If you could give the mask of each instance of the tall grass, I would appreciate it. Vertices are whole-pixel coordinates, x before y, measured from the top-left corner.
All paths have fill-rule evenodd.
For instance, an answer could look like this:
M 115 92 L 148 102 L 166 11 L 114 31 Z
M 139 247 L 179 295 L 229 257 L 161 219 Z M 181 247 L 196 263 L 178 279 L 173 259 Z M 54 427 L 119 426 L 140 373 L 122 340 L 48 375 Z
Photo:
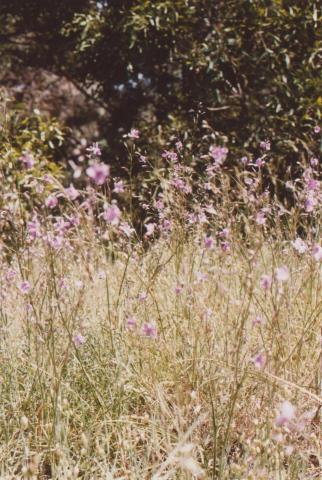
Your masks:
M 17 272 L 13 279 L 5 271 L 2 279 L 1 332 L 1 478 L 155 478 L 264 478 L 318 478 L 320 449 L 319 410 L 321 403 L 320 381 L 321 273 L 314 259 L 298 255 L 290 245 L 278 242 L 258 243 L 255 251 L 248 251 L 241 240 L 236 242 L 228 255 L 217 249 L 205 250 L 200 239 L 195 235 L 182 244 L 177 238 L 160 239 L 146 252 L 115 252 L 114 260 L 107 258 L 105 249 L 97 244 L 78 245 L 76 251 L 38 251 L 25 255 L 9 268 Z M 296 415 L 286 424 L 276 427 L 276 416 L 286 399 L 296 408 Z M 275 267 L 286 264 L 290 271 L 290 279 L 280 283 L 274 276 Z M 260 288 L 260 277 L 264 272 L 273 273 L 272 285 L 267 291 Z M 31 287 L 24 295 L 19 289 L 20 281 L 27 276 Z M 259 354 L 263 355 L 265 365 L 258 365 L 254 359 Z M 144 326 L 156 327 L 151 336 Z
M 0 476 L 4 479 L 190 479 L 194 478 L 255 480 L 320 478 L 321 470 L 321 331 L 322 303 L 321 248 L 319 244 L 319 201 L 313 213 L 307 204 L 281 215 L 282 206 L 257 191 L 256 172 L 245 172 L 253 180 L 251 193 L 242 186 L 234 201 L 225 192 L 226 181 L 216 158 L 212 191 L 215 202 L 199 186 L 194 194 L 196 202 L 192 209 L 187 199 L 195 187 L 192 172 L 175 164 L 171 176 L 162 178 L 162 196 L 150 200 L 157 219 L 147 224 L 145 237 L 135 240 L 130 224 L 120 223 L 120 210 L 103 191 L 90 188 L 73 195 L 52 180 L 51 200 L 45 199 L 28 217 L 15 210 L 14 227 L 3 238 L 1 253 L 0 360 Z M 52 196 L 65 203 L 64 210 L 52 215 L 57 205 Z M 244 171 L 234 180 L 236 185 L 243 185 Z M 306 223 L 304 239 L 297 238 L 297 232 L 302 229 Z M 298 199 L 312 190 L 305 191 L 313 171 Z

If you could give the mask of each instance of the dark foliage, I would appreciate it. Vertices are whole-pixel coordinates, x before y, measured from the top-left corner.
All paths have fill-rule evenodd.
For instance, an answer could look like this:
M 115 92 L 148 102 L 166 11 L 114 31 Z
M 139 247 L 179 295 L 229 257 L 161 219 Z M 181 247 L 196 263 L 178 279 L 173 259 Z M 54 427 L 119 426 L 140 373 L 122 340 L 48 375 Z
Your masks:
M 276 165 L 281 174 L 304 153 L 312 153 L 308 134 L 320 119 L 322 102 L 321 49 L 321 11 L 319 2 L 312 0 L 217 0 L 103 0 L 99 2 L 88 0 L 49 1 L 35 0 L 1 0 L 0 8 L 1 30 L 1 58 L 4 68 L 22 77 L 26 69 L 45 70 L 73 82 L 93 104 L 103 112 L 98 119 L 100 137 L 107 140 L 108 162 L 122 157 L 121 135 L 134 126 L 142 131 L 142 145 L 161 143 L 169 134 L 184 135 L 190 140 L 192 148 L 201 142 L 205 135 L 216 135 L 217 141 L 228 140 L 237 153 L 245 149 L 255 153 L 260 139 L 271 138 Z

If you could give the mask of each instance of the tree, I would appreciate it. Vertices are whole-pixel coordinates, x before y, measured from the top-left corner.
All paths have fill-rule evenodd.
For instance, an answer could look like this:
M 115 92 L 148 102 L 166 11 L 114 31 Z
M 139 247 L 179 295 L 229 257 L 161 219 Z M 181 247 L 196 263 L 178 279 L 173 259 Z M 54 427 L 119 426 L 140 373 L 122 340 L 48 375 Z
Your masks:
M 316 0 L 103 0 L 99 2 L 88 0 L 51 1 L 33 0 L 2 0 L 0 5 L 2 62 L 17 74 L 27 68 L 50 71 L 75 83 L 79 89 L 105 112 L 100 124 L 101 138 L 107 138 L 109 161 L 120 158 L 120 136 L 134 125 L 142 129 L 142 142 L 153 144 L 171 133 L 185 132 L 193 143 L 199 143 L 202 136 L 210 132 L 216 134 L 218 139 L 226 136 L 237 152 L 245 148 L 256 152 L 260 139 L 270 138 L 282 172 L 302 152 L 311 152 L 307 134 L 320 119 L 322 102 L 321 49 L 321 13 Z

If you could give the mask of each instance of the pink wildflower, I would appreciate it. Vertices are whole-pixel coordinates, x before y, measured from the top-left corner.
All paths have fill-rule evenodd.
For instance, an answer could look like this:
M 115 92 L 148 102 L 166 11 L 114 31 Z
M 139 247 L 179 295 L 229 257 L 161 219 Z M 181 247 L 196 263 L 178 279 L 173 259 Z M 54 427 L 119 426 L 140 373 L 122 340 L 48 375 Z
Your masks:
M 264 140 L 266 141 L 261 141 L 260 144 L 260 148 L 265 151 L 270 151 L 271 147 L 270 141 L 268 140 Z
M 312 194 L 310 191 L 305 200 L 304 206 L 306 212 L 309 213 L 313 212 L 317 204 L 317 200 L 316 199 Z
M 160 198 L 156 201 L 155 206 L 155 208 L 158 210 L 163 210 L 164 208 L 164 203 L 162 198 Z
M 20 156 L 20 160 L 24 165 L 27 169 L 32 169 L 35 163 L 35 161 L 32 155 L 27 153 L 25 153 L 21 158 Z
M 211 250 L 212 249 L 214 245 L 214 241 L 212 237 L 210 236 L 206 236 L 204 240 L 204 247 L 209 250 Z
M 210 308 L 205 308 L 202 314 L 202 316 L 203 320 L 207 320 L 211 319 L 212 316 L 213 318 L 214 313 L 212 309 Z
M 170 182 L 172 186 L 178 190 L 183 192 L 185 193 L 189 193 L 191 190 L 188 185 L 184 182 L 184 180 L 178 177 L 174 177 Z
M 316 125 L 314 128 L 314 133 L 318 134 L 322 131 L 321 130 L 320 126 Z
M 85 337 L 82 334 L 78 333 L 74 335 L 73 340 L 74 343 L 76 347 L 79 347 L 83 345 L 86 341 Z
M 134 140 L 134 139 L 138 139 L 140 137 L 140 133 L 139 130 L 132 128 L 129 133 L 128 136 L 130 138 Z
M 164 219 L 162 225 L 162 229 L 164 232 L 168 232 L 171 231 L 172 227 L 172 223 L 171 220 L 167 219 Z
M 74 216 L 70 216 L 68 219 L 71 226 L 78 226 L 80 224 L 80 220 L 79 216 L 75 215 Z
M 46 238 L 48 245 L 49 245 L 56 250 L 57 250 L 62 247 L 64 243 L 64 239 L 60 234 L 56 235 L 55 236 L 52 232 L 48 232 L 47 236 L 47 240 Z
M 27 225 L 27 229 L 29 237 L 33 242 L 36 238 L 40 238 L 41 236 L 41 228 L 36 216 L 34 216 L 32 220 L 33 221 L 28 222 Z
M 154 224 L 156 223 L 149 223 L 145 225 L 146 230 L 146 234 L 145 234 L 147 237 L 152 236 L 155 230 L 156 225 Z
M 61 277 L 58 282 L 58 285 L 60 289 L 65 290 L 68 288 L 68 283 L 66 278 L 65 277 Z
M 213 159 L 216 166 L 219 167 L 223 163 L 226 158 L 228 153 L 228 149 L 226 147 L 222 147 L 214 145 L 210 147 L 209 152 L 210 155 Z
M 111 206 L 107 207 L 102 215 L 102 216 L 107 222 L 108 223 L 115 226 L 119 224 L 121 216 L 121 212 L 116 203 L 114 201 Z
M 82 290 L 84 287 L 84 282 L 81 280 L 75 280 L 75 286 L 78 290 Z
M 264 353 L 258 353 L 252 360 L 254 366 L 260 370 L 261 370 L 265 367 L 266 361 L 266 357 Z
M 110 172 L 110 168 L 108 165 L 101 163 L 95 163 L 86 170 L 88 177 L 92 179 L 97 185 L 103 185 L 108 177 Z
M 264 324 L 265 322 L 264 318 L 261 316 L 259 315 L 258 314 L 252 322 L 252 324 L 255 328 L 255 326 Z
M 95 143 L 94 143 L 89 147 L 86 150 L 91 154 L 95 156 L 101 156 L 101 150 L 97 142 Z
M 118 194 L 123 193 L 125 191 L 123 182 L 124 181 L 120 180 L 114 183 L 114 187 L 113 192 L 117 193 Z
M 289 279 L 290 275 L 289 270 L 287 266 L 282 266 L 278 268 L 277 268 L 275 272 L 277 281 L 281 282 L 285 282 Z
M 16 270 L 10 269 L 6 271 L 5 278 L 7 282 L 11 282 L 15 277 L 17 274 Z
M 150 323 L 145 323 L 142 328 L 142 331 L 143 335 L 152 339 L 156 339 L 157 337 L 157 330 L 156 326 Z
M 253 185 L 254 182 L 251 178 L 247 177 L 244 179 L 245 184 L 249 186 Z
M 138 297 L 139 301 L 143 302 L 147 299 L 148 295 L 148 293 L 147 292 L 143 292 L 139 294 Z
M 299 237 L 298 237 L 292 242 L 292 245 L 296 251 L 300 254 L 301 254 L 305 253 L 308 249 L 308 247 L 306 243 Z
M 260 286 L 263 290 L 267 290 L 271 287 L 272 283 L 272 277 L 266 274 L 263 274 L 260 279 Z
M 131 316 L 132 317 L 128 317 L 126 324 L 127 328 L 128 329 L 132 331 L 134 331 L 136 329 L 137 325 L 137 321 L 135 317 Z
M 27 281 L 23 281 L 19 286 L 19 290 L 20 290 L 22 294 L 28 294 L 31 288 L 31 286 L 29 282 Z
M 312 159 L 311 157 L 310 163 L 312 167 L 317 167 L 319 165 L 319 161 L 318 158 L 314 157 Z
M 208 275 L 206 273 L 198 271 L 197 273 L 196 271 L 196 280 L 197 278 L 196 282 L 199 283 L 206 282 L 208 279 Z
M 310 191 L 315 192 L 313 191 L 318 191 L 319 189 L 320 184 L 319 181 L 311 178 L 311 179 L 308 180 L 306 186 L 307 190 Z
M 231 249 L 230 244 L 229 242 L 225 241 L 221 243 L 221 247 L 222 251 L 226 253 L 230 252 Z
M 230 232 L 229 228 L 225 227 L 227 228 L 225 228 L 219 232 L 219 237 L 221 238 L 225 238 L 226 240 L 229 236 Z
M 291 455 L 292 455 L 292 454 L 294 450 L 294 446 L 290 445 L 287 445 L 286 447 L 285 445 L 284 452 L 287 457 Z
M 265 163 L 265 161 L 260 157 L 256 159 L 255 164 L 258 168 L 262 167 Z
M 134 228 L 132 228 L 127 222 L 123 222 L 125 223 L 120 224 L 119 229 L 121 232 L 129 238 L 130 238 L 133 233 L 135 232 Z
M 263 211 L 259 211 L 256 215 L 255 220 L 258 225 L 265 225 L 266 221 L 265 213 Z
M 322 261 L 322 247 L 319 245 L 317 244 L 313 246 L 312 253 L 313 258 L 318 262 Z
M 46 199 L 45 204 L 48 208 L 52 209 L 56 207 L 58 203 L 58 200 L 56 196 L 55 195 L 51 195 Z
M 71 185 L 67 188 L 65 188 L 65 193 L 68 198 L 73 201 L 77 199 L 78 198 L 80 194 L 78 190 L 72 185 L 74 184 L 69 184 Z
M 170 161 L 175 162 L 178 160 L 178 156 L 176 152 L 168 151 L 169 150 L 164 150 L 164 152 L 162 154 L 162 158 L 163 158 Z
M 276 418 L 275 422 L 276 426 L 282 426 L 286 425 L 293 420 L 294 416 L 295 416 L 296 408 L 288 401 L 284 401 L 281 406 L 279 415 Z

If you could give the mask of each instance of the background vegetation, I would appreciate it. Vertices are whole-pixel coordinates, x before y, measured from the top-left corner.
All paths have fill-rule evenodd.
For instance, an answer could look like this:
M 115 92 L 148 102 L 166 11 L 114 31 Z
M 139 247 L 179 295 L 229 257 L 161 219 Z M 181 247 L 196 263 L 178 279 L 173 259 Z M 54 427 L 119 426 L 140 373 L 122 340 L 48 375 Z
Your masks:
M 281 177 L 289 168 L 294 168 L 300 157 L 313 153 L 309 135 L 313 127 L 321 118 L 322 97 L 321 52 L 321 4 L 314 0 L 224 0 L 182 0 L 170 1 L 128 0 L 76 1 L 2 0 L 0 8 L 1 40 L 1 80 L 19 100 L 24 101 L 30 110 L 35 107 L 60 119 L 63 126 L 72 128 L 57 159 L 60 163 L 78 155 L 80 139 L 100 140 L 104 146 L 104 159 L 122 172 L 120 166 L 128 166 L 128 158 L 121 137 L 133 127 L 140 129 L 142 149 L 148 148 L 150 156 L 158 157 L 160 143 L 165 144 L 171 136 L 188 139 L 186 144 L 192 154 L 200 151 L 205 141 L 208 149 L 209 139 L 229 144 L 231 153 L 229 161 L 232 165 L 241 153 L 247 151 L 259 154 L 259 140 L 271 139 L 274 167 Z M 137 161 L 134 172 L 142 169 Z

